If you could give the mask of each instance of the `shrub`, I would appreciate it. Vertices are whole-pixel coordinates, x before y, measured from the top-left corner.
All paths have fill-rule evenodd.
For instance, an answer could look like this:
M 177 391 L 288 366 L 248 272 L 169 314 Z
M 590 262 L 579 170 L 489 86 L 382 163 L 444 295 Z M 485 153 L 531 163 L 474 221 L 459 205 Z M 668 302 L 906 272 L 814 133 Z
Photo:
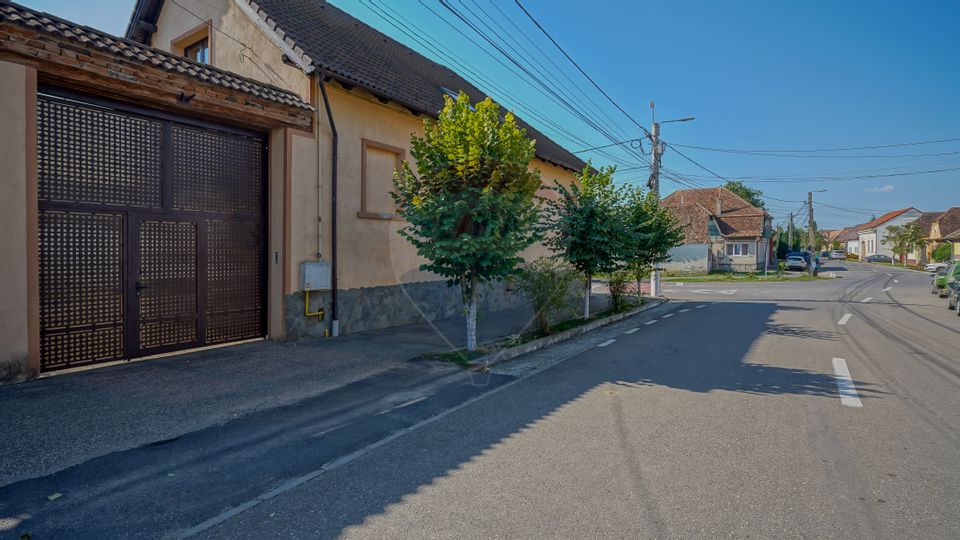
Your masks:
M 950 259 L 952 255 L 952 245 L 949 243 L 942 243 L 933 250 L 931 255 L 933 260 L 937 262 L 942 262 L 946 261 Z
M 629 293 L 629 289 L 634 279 L 634 275 L 626 269 L 621 269 L 610 273 L 608 280 L 608 288 L 612 304 L 614 311 L 622 311 L 626 306 L 626 300 Z
M 567 302 L 572 283 L 578 276 L 577 270 L 570 266 L 551 258 L 541 258 L 523 266 L 522 270 L 519 274 L 517 284 L 520 291 L 533 305 L 536 315 L 537 330 L 542 334 L 548 334 L 550 330 L 548 316 L 552 313 L 572 309 Z
M 782 277 L 784 274 L 786 270 L 786 262 L 782 261 L 778 263 L 778 264 L 776 273 L 778 277 Z

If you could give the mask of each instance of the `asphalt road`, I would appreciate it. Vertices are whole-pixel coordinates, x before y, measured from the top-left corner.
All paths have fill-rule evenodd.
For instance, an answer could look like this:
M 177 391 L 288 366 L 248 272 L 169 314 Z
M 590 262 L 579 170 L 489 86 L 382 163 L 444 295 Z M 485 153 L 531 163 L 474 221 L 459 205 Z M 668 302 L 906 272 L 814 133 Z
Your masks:
M 133 537 L 267 538 L 500 537 L 729 537 L 960 538 L 960 319 L 930 293 L 928 274 L 869 265 L 833 263 L 840 279 L 807 282 L 666 284 L 671 303 L 583 338 L 498 366 L 488 375 L 467 374 L 429 363 L 360 383 L 334 394 L 255 414 L 170 441 L 108 455 L 48 476 L 0 487 L 0 534 L 30 532 L 34 538 Z

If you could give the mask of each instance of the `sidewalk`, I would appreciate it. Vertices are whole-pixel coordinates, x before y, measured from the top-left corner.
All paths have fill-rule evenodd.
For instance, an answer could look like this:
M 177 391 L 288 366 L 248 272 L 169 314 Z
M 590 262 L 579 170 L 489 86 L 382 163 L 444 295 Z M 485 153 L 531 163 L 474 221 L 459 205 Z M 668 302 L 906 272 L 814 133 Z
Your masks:
M 55 376 L 21 384 L 0 387 L 0 486 L 25 479 L 50 474 L 102 455 L 168 440 L 256 412 L 296 403 L 404 365 L 406 361 L 426 353 L 465 346 L 464 321 L 463 317 L 332 338 L 288 343 L 263 341 Z M 480 343 L 522 332 L 531 322 L 534 314 L 530 308 L 481 313 L 478 326 Z M 595 307 L 606 303 L 605 297 L 594 296 Z

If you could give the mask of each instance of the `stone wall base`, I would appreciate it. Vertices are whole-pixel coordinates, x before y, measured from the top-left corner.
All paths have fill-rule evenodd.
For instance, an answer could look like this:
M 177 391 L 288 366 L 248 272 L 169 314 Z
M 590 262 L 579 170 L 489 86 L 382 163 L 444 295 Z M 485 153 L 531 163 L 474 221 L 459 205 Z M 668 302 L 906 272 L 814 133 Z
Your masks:
M 27 379 L 28 374 L 27 363 L 27 358 L 21 359 L 0 359 L 0 384 L 9 383 L 21 382 Z
M 440 320 L 464 315 L 464 309 L 459 286 L 450 287 L 443 281 L 428 281 L 397 285 L 338 290 L 339 328 L 341 334 L 353 333 L 415 323 Z M 330 311 L 331 291 L 326 291 L 310 292 L 310 311 L 317 311 L 322 308 L 325 312 L 324 320 L 304 315 L 304 292 L 298 292 L 287 295 L 285 299 L 285 319 L 287 340 L 295 340 L 324 336 L 324 332 L 330 329 L 331 315 Z M 524 296 L 517 290 L 508 290 L 507 283 L 493 283 L 483 287 L 480 294 L 479 307 L 481 313 L 521 307 L 529 304 Z

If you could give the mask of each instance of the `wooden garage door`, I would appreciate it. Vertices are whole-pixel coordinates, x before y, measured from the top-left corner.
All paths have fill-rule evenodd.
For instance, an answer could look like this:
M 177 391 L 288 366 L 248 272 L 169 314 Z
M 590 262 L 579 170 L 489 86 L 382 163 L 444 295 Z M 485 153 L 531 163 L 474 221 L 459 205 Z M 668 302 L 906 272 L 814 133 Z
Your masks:
M 264 186 L 265 148 L 263 138 L 254 133 L 150 112 L 46 89 L 38 98 L 38 152 L 41 354 L 41 368 L 46 371 L 263 336 L 265 327 Z

